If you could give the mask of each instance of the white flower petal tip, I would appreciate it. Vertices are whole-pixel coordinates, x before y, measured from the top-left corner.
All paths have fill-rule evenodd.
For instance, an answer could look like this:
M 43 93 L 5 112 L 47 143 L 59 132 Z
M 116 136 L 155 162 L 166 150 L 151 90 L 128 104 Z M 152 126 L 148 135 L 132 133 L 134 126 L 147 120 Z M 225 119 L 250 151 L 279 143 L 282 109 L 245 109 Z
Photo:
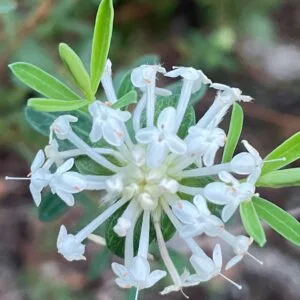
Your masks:
M 222 84 L 216 83 L 214 83 L 210 85 L 210 87 L 215 89 L 221 91 L 220 98 L 221 96 L 220 100 L 225 102 L 229 104 L 231 104 L 236 101 L 245 102 L 249 102 L 253 101 L 253 98 L 251 97 L 246 95 L 242 95 L 242 91 L 240 89 L 232 87 Z
M 161 67 L 161 65 L 141 65 L 133 70 L 131 74 L 131 81 L 134 86 L 143 90 L 149 85 L 155 83 L 156 79 L 156 74 L 158 73 L 162 73 L 162 74 L 166 73 L 166 72 L 165 68 Z
M 117 220 L 117 224 L 116 224 L 113 229 L 116 234 L 121 237 L 125 237 L 127 234 L 131 226 L 131 224 L 130 220 L 128 220 L 122 217 L 121 217 Z
M 95 101 L 89 105 L 89 112 L 93 119 L 93 123 L 91 131 L 89 136 L 92 142 L 97 142 L 103 137 L 106 142 L 114 146 L 119 146 L 123 143 L 125 135 L 124 128 L 124 123 L 130 119 L 131 115 L 130 113 L 126 111 L 116 110 L 107 106 L 100 101 Z
M 63 224 L 60 228 L 60 229 L 57 241 L 57 245 L 58 253 L 62 254 L 65 258 L 65 259 L 69 261 L 84 260 L 86 259 L 84 255 L 85 249 L 85 245 L 80 242 L 80 241 L 76 240 L 76 236 L 67 233 L 66 227 Z
M 115 282 L 122 288 L 128 288 L 135 287 L 139 290 L 152 287 L 154 285 L 164 277 L 168 274 L 165 271 L 157 270 L 150 272 L 150 266 L 148 261 L 141 257 L 137 256 L 133 258 L 131 263 L 129 267 L 126 267 L 122 265 L 115 263 L 112 264 L 112 270 L 118 277 Z
M 73 123 L 78 121 L 78 118 L 74 116 L 70 115 L 62 115 L 64 116 L 59 116 L 52 124 L 50 127 L 50 143 L 52 140 L 52 132 L 54 132 L 58 138 L 62 140 L 67 139 L 69 135 L 72 130 L 70 123 Z
M 167 192 L 171 193 L 172 194 L 176 194 L 178 190 L 179 186 L 179 184 L 176 180 L 172 179 L 168 179 L 164 178 L 165 179 L 162 179 L 159 185 Z
M 182 78 L 186 80 L 192 81 L 194 82 L 192 90 L 192 94 L 196 92 L 201 88 L 202 84 L 211 84 L 212 82 L 202 71 L 191 67 L 173 67 L 174 70 L 170 71 L 165 74 L 165 76 L 173 78 L 181 76 Z

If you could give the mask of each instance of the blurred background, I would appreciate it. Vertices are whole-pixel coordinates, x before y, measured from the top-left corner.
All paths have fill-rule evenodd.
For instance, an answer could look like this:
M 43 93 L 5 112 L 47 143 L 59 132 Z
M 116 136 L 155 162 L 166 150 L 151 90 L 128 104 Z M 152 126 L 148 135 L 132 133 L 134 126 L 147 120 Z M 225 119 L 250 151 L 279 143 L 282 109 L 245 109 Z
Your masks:
M 21 61 L 30 62 L 62 78 L 65 71 L 58 57 L 57 44 L 62 41 L 70 43 L 88 65 L 94 19 L 99 0 L 0 0 L 0 234 L 0 300 L 79 299 L 92 300 L 133 299 L 134 291 L 122 291 L 114 285 L 114 278 L 109 266 L 114 257 L 101 246 L 88 243 L 88 262 L 68 263 L 56 253 L 56 239 L 59 226 L 63 223 L 75 230 L 90 220 L 97 204 L 91 200 L 89 205 L 82 201 L 74 208 L 53 221 L 41 216 L 34 206 L 26 182 L 4 182 L 4 175 L 23 176 L 28 173 L 30 161 L 41 146 L 46 143 L 46 139 L 29 127 L 24 118 L 23 109 L 32 92 L 13 78 L 7 66 L 10 62 Z M 255 103 L 243 105 L 246 117 L 243 138 L 249 140 L 264 156 L 285 139 L 300 129 L 300 0 L 294 0 L 154 0 L 116 0 L 114 33 L 110 55 L 115 71 L 131 65 L 138 58 L 146 54 L 157 54 L 166 68 L 176 65 L 186 65 L 202 69 L 213 81 L 239 87 L 247 94 L 255 98 Z M 264 249 L 253 248 L 252 252 L 266 263 L 261 267 L 248 258 L 226 275 L 243 285 L 243 290 L 239 291 L 220 279 L 186 290 L 191 299 L 229 300 L 233 299 L 250 300 L 298 300 L 300 296 L 300 249 L 295 247 L 273 232 L 267 229 L 268 244 Z M 291 211 L 299 205 L 299 188 L 276 190 L 260 190 L 262 196 Z M 175 237 L 170 243 L 173 259 L 181 271 L 187 262 L 183 255 L 186 249 L 180 247 Z M 157 290 L 141 294 L 140 299 L 185 299 L 180 293 L 160 297 Z M 209 90 L 205 97 L 195 107 L 198 116 L 202 115 L 213 99 L 213 92 Z M 213 244 L 206 238 L 199 241 L 209 253 Z M 231 223 L 234 233 L 241 233 L 238 218 Z M 232 254 L 224 249 L 225 258 Z M 224 129 L 228 127 L 228 120 L 224 121 Z

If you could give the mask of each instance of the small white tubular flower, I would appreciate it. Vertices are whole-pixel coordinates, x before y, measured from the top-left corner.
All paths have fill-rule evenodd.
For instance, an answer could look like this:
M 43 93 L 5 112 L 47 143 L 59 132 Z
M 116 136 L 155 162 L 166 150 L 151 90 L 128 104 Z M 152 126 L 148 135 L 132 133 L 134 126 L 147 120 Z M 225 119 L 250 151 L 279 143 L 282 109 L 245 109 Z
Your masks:
M 131 79 L 132 83 L 135 87 L 139 88 L 144 91 L 146 87 L 152 84 L 155 84 L 156 78 L 157 73 L 160 73 L 165 74 L 166 72 L 165 68 L 164 68 L 159 65 L 141 65 L 133 70 L 131 74 Z
M 135 256 L 132 260 L 129 266 L 127 267 L 117 263 L 112 263 L 112 271 L 119 277 L 115 280 L 117 285 L 122 288 L 128 288 L 135 287 L 140 290 L 152 287 L 154 285 L 164 277 L 165 277 L 167 273 L 161 270 L 157 270 L 150 272 L 150 267 L 149 262 L 144 258 L 139 256 Z
M 43 167 L 43 166 L 45 162 L 45 156 L 43 151 L 39 150 L 34 159 L 31 166 L 31 175 L 29 188 L 36 206 L 39 206 L 41 202 L 41 193 L 43 189 L 44 188 L 48 185 L 52 177 L 52 175 L 48 169 L 44 168 Z
M 196 92 L 201 88 L 202 84 L 211 84 L 211 80 L 209 80 L 203 72 L 190 67 L 172 67 L 175 69 L 165 74 L 165 76 L 172 77 L 172 78 L 180 76 L 183 78 L 183 84 L 179 100 L 178 99 L 176 122 L 176 133 L 180 127 L 181 123 L 183 119 L 190 100 L 191 95 Z
M 229 173 L 225 171 L 221 171 L 219 174 L 219 178 L 224 182 L 216 182 L 210 183 L 205 187 L 203 192 L 205 197 L 211 202 L 217 204 L 221 205 L 225 205 L 222 211 L 222 218 L 225 223 L 229 220 L 241 203 L 250 200 L 255 194 L 255 187 L 252 183 L 246 182 L 241 183 L 236 179 Z
M 234 266 L 243 259 L 244 255 L 248 254 L 248 250 L 253 241 L 253 239 L 242 235 L 240 236 L 235 237 L 234 241 L 231 245 L 236 256 L 231 259 L 227 264 L 225 268 L 227 270 L 233 267 Z
M 72 130 L 70 123 L 73 123 L 78 121 L 78 118 L 74 116 L 70 115 L 62 115 L 64 116 L 59 116 L 53 123 L 50 127 L 50 137 L 49 135 L 50 142 L 52 141 L 53 137 L 53 132 L 55 133 L 57 137 L 61 140 L 67 139 Z
M 63 160 L 61 156 L 60 157 L 59 146 L 57 140 L 54 138 L 53 138 L 49 145 L 45 146 L 44 151 L 47 158 L 53 162 L 58 166 L 60 166 L 63 162 Z
M 74 198 L 73 194 L 78 193 L 82 191 L 87 187 L 87 183 L 83 175 L 75 172 L 68 172 L 73 167 L 74 163 L 74 158 L 68 160 L 62 165 L 57 169 L 49 183 L 49 185 L 53 194 L 57 194 L 67 205 L 72 206 L 74 205 Z
M 224 130 L 217 128 L 202 128 L 198 126 L 192 126 L 189 130 L 189 134 L 186 139 L 186 141 L 189 155 L 194 155 L 196 159 L 202 158 L 203 164 L 206 166 L 212 166 L 214 163 L 215 157 L 218 150 L 225 145 L 226 137 Z
M 199 282 L 208 281 L 213 278 L 221 274 L 222 264 L 222 257 L 221 248 L 219 244 L 217 244 L 214 249 L 213 252 L 213 258 L 208 257 L 204 252 L 201 256 L 201 254 L 193 254 L 190 259 L 190 261 L 197 274 L 188 277 L 188 281 L 196 282 L 197 281 Z
M 146 112 L 147 126 L 153 126 L 154 122 L 154 115 L 156 99 L 156 77 L 157 73 L 164 73 L 167 71 L 159 65 L 142 65 L 134 69 L 131 74 L 131 78 L 132 84 L 136 87 L 140 89 L 144 92 L 145 98 Z M 138 121 L 139 117 L 137 116 L 135 124 L 136 129 L 138 125 Z M 141 105 L 139 110 L 143 110 L 143 105 Z
M 184 225 L 181 231 L 179 232 L 182 237 L 187 238 L 193 237 L 204 233 L 210 236 L 216 236 L 224 226 L 223 222 L 218 218 L 216 216 L 212 215 L 207 206 L 206 200 L 200 195 L 194 196 L 194 205 L 188 201 L 180 200 L 175 203 L 172 208 L 174 214 Z
M 68 234 L 65 226 L 63 224 L 60 228 L 59 234 L 57 239 L 57 243 L 58 253 L 62 254 L 65 258 L 65 259 L 69 261 L 80 260 L 84 260 L 86 259 L 84 255 L 85 249 L 85 245 L 76 239 L 76 235 Z
M 92 142 L 97 142 L 103 137 L 105 141 L 111 145 L 115 146 L 119 146 L 123 143 L 125 135 L 124 128 L 124 123 L 130 119 L 131 113 L 113 109 L 107 106 L 99 101 L 95 101 L 89 105 L 89 112 L 93 119 L 93 123 L 91 131 L 89 136 Z
M 194 93 L 198 91 L 201 87 L 203 83 L 204 85 L 211 84 L 212 84 L 212 81 L 200 70 L 190 67 L 173 67 L 174 70 L 170 71 L 165 74 L 165 76 L 169 77 L 174 78 L 181 76 L 184 80 L 191 81 L 192 83 L 192 88 L 191 92 Z
M 176 118 L 176 110 L 172 107 L 167 107 L 159 115 L 157 123 L 157 127 L 152 126 L 141 129 L 136 133 L 136 138 L 139 143 L 148 145 L 147 152 L 147 165 L 150 167 L 156 167 L 160 165 L 164 160 L 169 151 L 175 154 L 181 155 L 185 153 L 187 149 L 186 144 L 174 133 Z
M 101 80 L 102 85 L 108 101 L 111 103 L 115 103 L 117 100 L 116 94 L 113 86 L 112 75 L 112 64 L 110 60 L 111 59 L 107 59 L 105 67 Z
M 227 104 L 232 105 L 233 103 L 238 101 L 243 102 L 250 102 L 254 99 L 251 97 L 246 95 L 242 95 L 242 91 L 240 89 L 232 87 L 222 84 L 217 83 L 213 83 L 212 85 L 211 83 L 211 87 L 221 92 L 219 93 L 218 98 L 218 99 L 223 102 Z

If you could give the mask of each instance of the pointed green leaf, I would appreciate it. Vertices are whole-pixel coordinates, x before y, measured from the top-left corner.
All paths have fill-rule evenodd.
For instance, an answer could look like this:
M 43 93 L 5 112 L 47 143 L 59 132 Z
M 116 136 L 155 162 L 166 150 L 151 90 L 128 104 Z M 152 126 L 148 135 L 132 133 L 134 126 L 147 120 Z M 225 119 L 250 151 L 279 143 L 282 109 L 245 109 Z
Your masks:
M 49 112 L 68 111 L 76 110 L 88 104 L 88 102 L 83 100 L 61 100 L 42 98 L 32 98 L 28 100 L 27 105 L 32 108 L 39 111 Z
M 262 198 L 258 197 L 253 197 L 252 201 L 253 201 L 254 206 L 259 217 L 267 223 L 272 228 L 285 238 L 296 245 L 300 246 L 300 223 L 291 215 L 279 207 L 272 203 Z
M 69 206 L 64 203 L 58 196 L 51 193 L 49 193 L 44 196 L 43 197 L 40 206 L 38 207 L 38 211 L 39 219 L 44 222 L 49 222 L 53 221 L 57 219 L 61 216 L 66 213 L 69 208 Z
M 127 73 L 126 71 L 122 78 L 119 84 L 117 91 L 117 95 L 118 99 L 119 99 L 125 95 L 129 92 L 135 89 L 131 81 L 131 71 L 128 71 Z
M 115 103 L 112 106 L 112 108 L 116 109 L 120 109 L 125 107 L 131 104 L 137 103 L 137 92 L 133 90 L 126 94 Z
M 29 63 L 18 62 L 9 65 L 9 66 L 13 73 L 18 79 L 31 88 L 43 95 L 47 97 L 56 99 L 69 100 L 80 99 L 80 97 L 69 88 L 57 79 L 39 68 Z
M 70 72 L 75 82 L 78 86 L 83 92 L 89 101 L 94 99 L 94 94 L 91 89 L 91 84 L 89 76 L 81 60 L 74 50 L 66 44 L 64 43 L 60 43 L 59 46 L 59 53 L 61 58 L 66 66 Z
M 286 169 L 277 171 L 273 171 L 266 174 L 260 177 L 256 185 L 260 187 L 266 187 L 277 188 L 295 186 L 300 186 L 300 168 L 292 168 L 290 169 Z
M 97 92 L 100 82 L 105 66 L 108 55 L 111 39 L 112 34 L 114 13 L 112 0 L 102 0 L 99 6 L 96 18 L 94 33 L 93 38 L 92 50 L 90 70 L 91 72 L 91 84 L 92 90 L 95 94 Z
M 261 248 L 266 242 L 266 238 L 264 230 L 261 224 L 252 201 L 247 201 L 249 202 L 245 202 L 241 203 L 240 208 L 240 213 L 243 224 L 246 231 L 259 245 Z
M 233 106 L 230 123 L 228 135 L 227 136 L 227 140 L 224 149 L 222 160 L 223 163 L 230 162 L 232 158 L 238 143 L 239 137 L 240 137 L 243 125 L 243 111 L 240 105 L 236 103 Z
M 268 162 L 264 163 L 262 170 L 262 175 L 267 173 L 273 171 L 277 170 L 291 163 L 300 158 L 300 132 L 298 132 L 292 136 L 285 141 L 269 154 L 266 156 L 264 160 L 271 160 L 281 158 L 285 158 L 285 160 L 278 161 L 272 162 Z

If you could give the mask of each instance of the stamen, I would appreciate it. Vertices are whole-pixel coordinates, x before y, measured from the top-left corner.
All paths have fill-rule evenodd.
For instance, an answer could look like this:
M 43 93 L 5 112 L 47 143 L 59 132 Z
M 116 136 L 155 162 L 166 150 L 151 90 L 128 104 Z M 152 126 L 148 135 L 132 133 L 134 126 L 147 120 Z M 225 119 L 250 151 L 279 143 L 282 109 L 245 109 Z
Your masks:
M 139 291 L 138 287 L 136 290 L 135 299 L 136 300 L 138 300 Z
M 24 181 L 28 180 L 26 181 L 30 180 L 29 181 L 32 179 L 28 177 L 11 177 L 7 176 L 6 175 L 5 180 L 26 180 Z
M 242 286 L 238 284 L 223 274 L 221 273 L 218 274 L 233 285 L 240 290 L 242 289 Z
M 183 289 L 180 289 L 181 292 L 183 296 L 187 299 L 189 299 L 189 296 L 188 295 L 184 293 Z
M 254 260 L 261 265 L 265 264 L 262 262 L 264 261 L 262 261 L 258 259 L 254 256 L 248 252 L 245 253 Z

